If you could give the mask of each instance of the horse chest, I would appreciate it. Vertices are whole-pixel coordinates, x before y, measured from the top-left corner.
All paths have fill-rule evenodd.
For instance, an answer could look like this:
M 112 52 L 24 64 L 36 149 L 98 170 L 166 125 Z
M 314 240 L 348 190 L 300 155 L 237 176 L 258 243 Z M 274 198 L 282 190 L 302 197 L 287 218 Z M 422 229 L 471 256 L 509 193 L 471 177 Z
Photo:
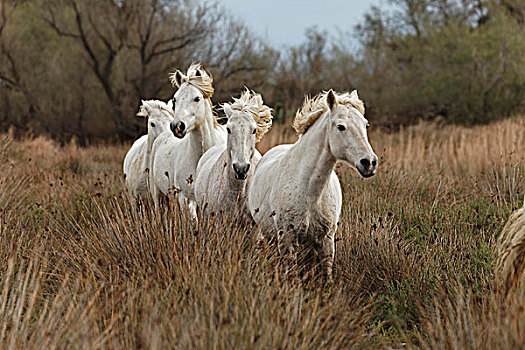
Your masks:
M 274 204 L 279 203 L 281 205 L 276 206 L 275 217 L 278 226 L 285 230 L 290 229 L 296 231 L 301 231 L 305 234 L 314 238 L 321 237 L 329 231 L 334 225 L 337 220 L 336 210 L 330 199 L 329 201 L 330 194 L 325 191 L 321 194 L 321 197 L 316 199 L 308 198 L 307 191 L 301 191 L 298 185 L 291 184 L 280 189 L 278 198 L 274 198 Z
M 184 191 L 185 196 L 195 180 L 195 174 L 198 162 L 198 158 L 194 157 L 188 157 L 177 163 L 180 165 L 175 168 L 175 178 L 176 180 L 174 186 Z

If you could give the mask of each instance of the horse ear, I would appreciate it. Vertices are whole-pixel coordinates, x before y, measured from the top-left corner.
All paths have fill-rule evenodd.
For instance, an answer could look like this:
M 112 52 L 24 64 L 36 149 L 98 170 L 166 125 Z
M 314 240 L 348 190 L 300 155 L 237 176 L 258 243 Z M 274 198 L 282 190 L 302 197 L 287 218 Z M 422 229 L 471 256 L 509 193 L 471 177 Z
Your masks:
M 182 85 L 182 81 L 184 77 L 184 76 L 178 69 L 176 72 L 171 74 L 170 79 L 170 81 L 174 87 L 175 86 L 179 87 Z
M 148 117 L 148 113 L 146 108 L 145 105 L 147 102 L 143 100 L 142 99 L 142 104 L 139 108 L 139 110 L 136 115 L 140 117 Z
M 358 93 L 357 90 L 353 90 L 350 95 L 351 98 L 354 99 L 359 99 Z
M 210 71 L 204 67 L 201 66 L 201 68 L 206 75 L 207 75 L 212 79 L 213 79 L 212 75 Z
M 233 112 L 233 111 L 230 104 L 228 103 L 224 103 L 223 106 L 222 106 L 225 113 L 228 118 Z
M 200 69 L 197 69 L 196 71 L 196 75 L 197 77 L 201 77 L 202 75 Z
M 327 105 L 329 106 L 330 110 L 332 110 L 336 107 L 337 103 L 335 95 L 332 89 L 330 89 L 327 94 L 326 99 Z
M 152 107 L 149 102 L 150 101 L 144 101 L 143 99 L 142 103 L 144 108 L 146 112 L 146 116 L 148 116 L 148 117 L 153 115 L 155 111 L 155 107 Z

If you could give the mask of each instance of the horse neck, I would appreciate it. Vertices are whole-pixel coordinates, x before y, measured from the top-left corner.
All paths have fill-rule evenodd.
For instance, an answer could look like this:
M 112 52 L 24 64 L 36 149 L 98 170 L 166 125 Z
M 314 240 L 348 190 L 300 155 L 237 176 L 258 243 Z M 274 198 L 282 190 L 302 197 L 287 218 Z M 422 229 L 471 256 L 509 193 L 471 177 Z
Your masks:
M 146 154 L 144 158 L 144 166 L 145 168 L 149 168 L 150 164 L 152 148 L 153 147 L 154 139 L 152 135 L 148 132 L 146 150 Z
M 202 145 L 203 153 L 207 151 L 210 148 L 218 144 L 220 140 L 220 134 L 219 136 L 220 131 L 219 127 L 216 127 L 216 123 L 212 111 L 211 103 L 208 99 L 207 101 L 209 108 L 206 108 L 206 112 L 204 120 L 204 123 L 200 126 L 199 131 L 201 135 L 202 139 Z
M 196 156 L 200 158 L 207 150 L 217 144 L 216 129 L 214 126 L 214 121 L 212 113 L 211 110 L 207 110 L 203 122 L 192 131 L 182 140 L 187 146 L 188 144 L 187 155 L 190 156 L 189 152 L 192 152 Z
M 327 112 L 304 134 L 299 139 L 291 151 L 291 159 L 296 161 L 297 171 L 300 181 L 300 185 L 307 194 L 308 204 L 315 204 L 328 184 L 331 175 L 337 160 L 331 153 L 328 140 L 328 131 L 329 121 L 327 116 L 329 112 Z

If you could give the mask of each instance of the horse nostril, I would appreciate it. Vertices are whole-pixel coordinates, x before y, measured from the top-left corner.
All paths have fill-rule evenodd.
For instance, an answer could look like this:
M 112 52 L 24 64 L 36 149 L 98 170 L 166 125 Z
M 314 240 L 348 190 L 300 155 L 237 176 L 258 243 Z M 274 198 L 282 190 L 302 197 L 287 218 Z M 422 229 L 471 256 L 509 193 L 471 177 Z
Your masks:
M 367 170 L 370 166 L 370 160 L 366 158 L 364 158 L 360 160 L 361 165 L 365 167 Z
M 376 167 L 377 165 L 377 160 L 374 159 L 372 162 L 372 166 Z
M 233 168 L 236 174 L 240 175 L 243 178 L 245 178 L 246 174 L 247 174 L 250 167 L 250 164 L 246 164 L 240 165 L 236 163 L 234 163 L 233 166 Z
M 172 132 L 176 137 L 180 138 L 184 135 L 185 125 L 183 121 L 176 123 L 170 123 L 170 128 Z

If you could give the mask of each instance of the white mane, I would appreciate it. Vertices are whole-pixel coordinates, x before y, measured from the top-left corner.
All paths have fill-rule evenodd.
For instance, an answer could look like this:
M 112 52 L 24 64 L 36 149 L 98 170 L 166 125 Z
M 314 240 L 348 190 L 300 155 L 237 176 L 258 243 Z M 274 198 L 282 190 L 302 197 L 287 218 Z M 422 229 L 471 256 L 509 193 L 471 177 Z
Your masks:
M 155 108 L 161 111 L 165 111 L 169 113 L 171 117 L 174 117 L 174 113 L 173 111 L 165 102 L 157 100 L 147 100 L 143 102 L 146 102 L 151 108 Z M 135 115 L 142 117 L 147 117 L 149 116 L 146 109 L 144 105 L 141 105 L 139 110 L 137 114 Z
M 264 135 L 268 132 L 272 125 L 272 121 L 271 108 L 263 104 L 263 100 L 261 95 L 247 89 L 241 94 L 240 98 L 233 98 L 234 102 L 230 106 L 232 110 L 249 113 L 257 124 L 256 138 L 256 142 L 259 142 Z
M 329 109 L 326 100 L 327 91 L 323 91 L 314 97 L 315 98 L 306 97 L 302 107 L 297 111 L 292 125 L 293 127 L 299 135 L 304 134 L 315 122 L 319 117 Z M 359 99 L 356 89 L 352 93 L 346 92 L 342 94 L 334 93 L 338 104 L 348 105 L 355 108 L 363 115 L 365 114 L 365 110 L 363 101 Z

